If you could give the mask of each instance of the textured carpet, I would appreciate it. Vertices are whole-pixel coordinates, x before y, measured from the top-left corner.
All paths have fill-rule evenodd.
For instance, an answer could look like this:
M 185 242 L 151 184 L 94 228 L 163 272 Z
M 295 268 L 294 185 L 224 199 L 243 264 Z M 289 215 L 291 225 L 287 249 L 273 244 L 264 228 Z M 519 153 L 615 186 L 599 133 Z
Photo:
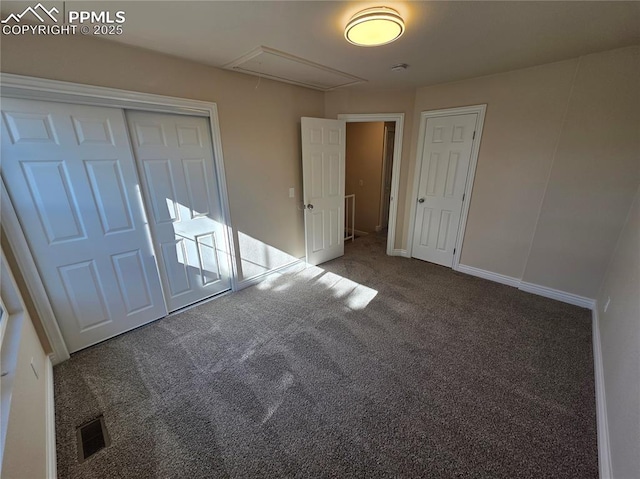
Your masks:
M 326 264 L 281 275 L 253 287 L 159 321 L 79 353 L 55 368 L 55 391 L 59 478 L 158 478 L 297 477 L 304 478 L 392 477 L 597 478 L 595 403 L 590 312 L 424 262 L 384 255 L 384 239 L 371 235 L 347 244 L 345 257 Z M 113 444 L 80 465 L 77 460 L 75 427 L 103 413 Z

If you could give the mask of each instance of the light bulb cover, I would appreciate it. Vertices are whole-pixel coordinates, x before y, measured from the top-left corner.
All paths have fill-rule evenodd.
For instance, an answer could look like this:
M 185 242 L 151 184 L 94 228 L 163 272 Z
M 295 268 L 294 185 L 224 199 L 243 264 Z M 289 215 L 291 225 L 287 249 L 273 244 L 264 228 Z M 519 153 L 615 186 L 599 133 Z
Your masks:
M 350 19 L 345 28 L 345 39 L 354 45 L 367 47 L 383 45 L 393 42 L 403 34 L 405 29 L 404 21 L 400 15 L 396 10 L 386 7 L 375 7 L 363 10 L 357 13 Z

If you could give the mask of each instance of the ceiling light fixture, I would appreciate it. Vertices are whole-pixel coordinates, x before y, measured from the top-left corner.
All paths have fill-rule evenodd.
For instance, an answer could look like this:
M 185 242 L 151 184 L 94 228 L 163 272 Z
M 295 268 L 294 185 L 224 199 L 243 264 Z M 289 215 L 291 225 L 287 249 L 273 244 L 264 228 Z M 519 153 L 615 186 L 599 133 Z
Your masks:
M 404 21 L 397 11 L 387 7 L 375 7 L 360 11 L 353 16 L 345 27 L 345 37 L 350 43 L 360 46 L 377 46 L 387 44 L 393 42 L 403 34 L 405 29 Z

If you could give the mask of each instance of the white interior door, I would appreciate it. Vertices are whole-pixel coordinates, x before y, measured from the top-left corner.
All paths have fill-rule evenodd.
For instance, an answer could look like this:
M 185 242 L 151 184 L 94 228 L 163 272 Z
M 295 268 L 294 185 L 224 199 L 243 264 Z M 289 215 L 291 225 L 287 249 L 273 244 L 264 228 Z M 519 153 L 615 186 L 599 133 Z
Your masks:
M 305 117 L 301 119 L 302 133 L 303 192 L 305 207 L 305 223 L 306 259 L 309 264 L 316 265 L 344 255 L 345 154 L 346 124 L 345 120 L 332 120 Z
M 228 247 L 226 241 L 219 189 L 216 176 L 208 120 L 204 118 L 146 112 L 126 111 L 130 133 L 143 185 L 145 200 L 165 295 L 169 311 L 173 311 L 211 296 L 231 289 L 231 282 Z
M 421 156 L 420 176 L 413 239 L 412 253 L 413 257 L 452 268 L 454 251 L 458 232 L 474 136 L 477 114 L 472 114 L 447 116 L 428 118 L 425 125 L 423 150 Z
M 137 177 L 122 110 L 117 109 L 2 98 L 2 174 L 67 346 L 73 352 L 166 315 L 166 310 L 138 187 Z

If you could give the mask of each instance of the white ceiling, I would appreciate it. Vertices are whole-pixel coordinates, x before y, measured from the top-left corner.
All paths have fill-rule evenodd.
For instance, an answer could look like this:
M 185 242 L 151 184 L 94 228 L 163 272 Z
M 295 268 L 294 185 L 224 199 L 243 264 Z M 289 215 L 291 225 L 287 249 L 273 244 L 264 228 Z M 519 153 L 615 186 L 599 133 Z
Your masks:
M 451 1 L 447 2 L 401 1 L 370 2 L 316 1 L 175 1 L 84 2 L 66 1 L 66 9 L 125 11 L 124 34 L 110 40 L 146 48 L 220 67 L 233 61 L 262 45 L 368 80 L 351 88 L 415 87 L 479 76 L 557 61 L 589 53 L 640 43 L 640 2 L 544 1 L 525 2 Z M 343 37 L 343 29 L 351 15 L 362 9 L 382 4 L 396 8 L 406 20 L 406 32 L 397 42 L 380 47 L 364 48 L 349 44 Z M 20 8 L 11 2 L 2 2 L 3 17 Z M 398 73 L 389 71 L 397 63 L 409 63 L 409 69 Z M 61 6 L 62 2 L 42 2 Z

